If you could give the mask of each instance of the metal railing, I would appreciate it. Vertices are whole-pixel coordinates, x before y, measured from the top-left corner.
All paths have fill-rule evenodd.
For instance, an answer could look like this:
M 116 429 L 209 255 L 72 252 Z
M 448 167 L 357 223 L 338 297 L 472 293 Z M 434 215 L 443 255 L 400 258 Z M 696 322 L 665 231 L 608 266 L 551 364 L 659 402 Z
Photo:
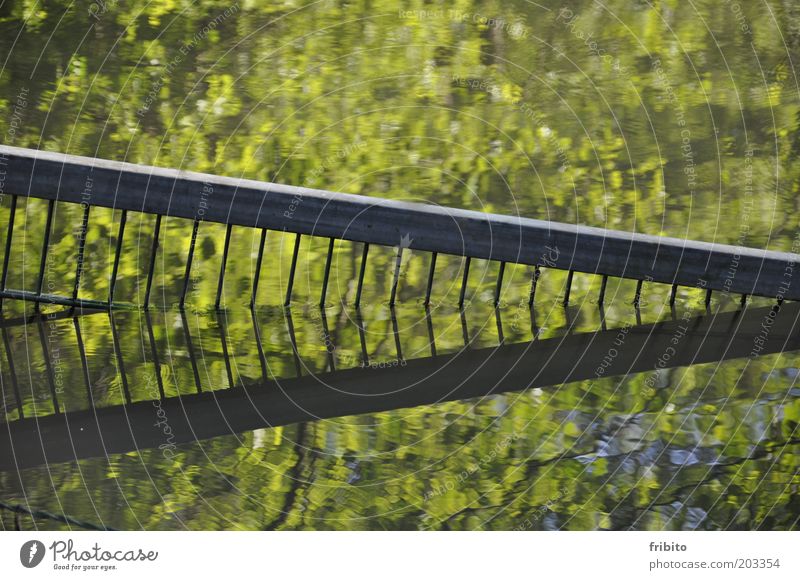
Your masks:
M 261 229 L 250 303 L 254 306 L 268 230 L 296 233 L 284 304 L 290 305 L 301 236 L 316 236 L 330 239 L 320 300 L 324 305 L 334 246 L 339 239 L 364 244 L 354 305 L 359 306 L 370 245 L 398 248 L 389 304 L 395 305 L 403 249 L 432 252 L 425 302 L 427 306 L 435 279 L 437 254 L 463 256 L 464 264 L 459 306 L 463 306 L 472 258 L 500 262 L 494 301 L 499 303 L 506 263 L 533 265 L 529 304 L 533 304 L 542 267 L 568 271 L 564 300 L 568 304 L 574 272 L 602 275 L 599 303 L 603 304 L 608 277 L 638 280 L 634 302 L 638 301 L 645 281 L 672 285 L 671 304 L 679 286 L 705 289 L 707 304 L 713 291 L 775 298 L 779 301 L 800 298 L 800 285 L 791 274 L 800 255 L 655 236 L 354 195 L 33 150 L 0 145 L 0 168 L 3 192 L 12 195 L 0 288 L 0 297 L 73 306 L 112 308 L 131 305 L 117 302 L 114 295 L 128 211 L 154 215 L 154 234 L 143 304 L 134 305 L 148 308 L 163 216 L 188 219 L 194 222 L 179 305 L 184 306 L 198 230 L 202 222 L 216 222 L 227 226 L 215 304 L 219 308 L 233 226 Z M 93 206 L 122 210 L 107 301 L 88 300 L 79 296 L 86 231 Z M 49 202 L 36 290 L 6 288 L 13 237 L 17 198 L 39 198 Z M 44 294 L 43 283 L 56 201 L 84 205 L 72 296 Z M 85 203 L 82 194 L 88 182 L 92 183 L 91 203 Z

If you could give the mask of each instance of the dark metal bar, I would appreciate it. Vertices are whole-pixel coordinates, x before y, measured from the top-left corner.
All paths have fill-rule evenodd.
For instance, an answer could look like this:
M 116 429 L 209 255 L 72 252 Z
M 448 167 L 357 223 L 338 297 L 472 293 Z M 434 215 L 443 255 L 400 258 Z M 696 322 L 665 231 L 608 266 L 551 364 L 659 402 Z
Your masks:
M 437 352 L 435 342 L 435 337 L 431 315 L 430 309 L 427 305 L 425 308 L 425 315 L 427 326 L 430 343 L 431 356 L 437 356 Z
M 236 387 L 235 386 L 229 353 L 223 315 L 218 312 L 217 318 L 220 334 L 222 352 L 225 365 L 228 382 L 230 388 Z
M 574 270 L 569 270 L 566 283 L 566 288 L 563 303 L 566 307 L 569 304 L 572 284 L 574 275 Z
M 471 340 L 470 339 L 468 329 L 467 322 L 464 309 L 460 309 L 460 318 L 462 329 L 462 336 L 464 343 L 465 348 L 469 348 Z
M 61 413 L 60 406 L 58 402 L 58 394 L 55 383 L 54 373 L 52 368 L 52 364 L 47 343 L 47 339 L 43 323 L 43 319 L 40 315 L 37 319 L 37 325 L 44 358 L 46 373 L 52 398 L 54 413 L 59 414 Z
M 77 345 L 79 352 L 84 379 L 87 391 L 87 399 L 90 407 L 94 408 L 95 406 L 94 399 L 91 387 L 91 381 L 88 363 L 78 317 L 73 317 L 73 322 L 75 330 Z
M 362 366 L 369 366 L 369 358 L 366 341 L 364 322 L 361 314 L 360 310 L 356 310 L 356 323 L 358 330 L 360 343 L 362 354 Z
M 670 296 L 669 303 L 671 306 L 675 304 L 676 297 L 678 288 L 678 284 L 673 284 L 671 290 Z
M 6 289 L 8 272 L 10 261 L 12 243 L 17 203 L 17 195 L 11 195 L 11 202 L 5 248 L 4 260 L 2 270 L 2 276 L 0 280 L 0 290 Z
M 551 268 L 694 287 L 701 278 L 714 290 L 765 296 L 778 296 L 787 262 L 800 262 L 796 254 L 738 247 L 523 218 L 331 192 L 217 176 L 190 174 L 179 170 L 141 166 L 0 145 L 0 151 L 7 159 L 6 191 L 12 194 L 78 203 L 88 176 L 94 181 L 93 205 L 192 219 L 197 215 L 197 192 L 212 182 L 216 202 L 204 213 L 204 221 L 280 230 L 291 228 L 293 232 L 393 247 L 400 236 L 413 238 L 415 251 L 437 252 L 489 260 L 535 265 L 541 263 L 543 254 L 552 256 L 547 265 Z M 800 299 L 800 281 L 793 280 L 782 296 L 789 300 Z M 725 276 L 731 262 L 739 258 L 736 278 Z M 289 221 L 284 214 L 288 206 L 296 207 Z
M 268 381 L 268 367 L 261 339 L 261 334 L 255 310 L 251 308 L 251 315 L 253 323 L 257 349 L 262 372 L 262 377 L 264 381 Z
M 334 238 L 330 238 L 323 279 L 320 301 L 320 308 L 324 309 L 325 307 L 329 276 L 334 252 L 335 240 Z
M 608 279 L 608 276 L 604 275 L 602 277 L 600 291 L 598 299 L 598 305 L 602 307 L 604 304 L 605 297 Z
M 149 311 L 145 311 L 145 318 L 153 362 L 155 370 L 155 375 L 160 397 L 162 400 L 166 398 L 161 371 L 161 364 L 157 349 L 151 320 Z
M 323 333 L 323 337 L 324 341 L 323 346 L 326 350 L 328 361 L 328 367 L 331 373 L 336 371 L 335 356 L 335 347 L 332 341 L 328 326 L 327 319 L 324 309 L 320 311 L 321 322 Z
M 432 254 L 429 273 L 425 299 L 423 303 L 426 307 L 430 305 L 430 300 L 434 278 L 436 263 L 438 254 L 434 251 Z
M 496 323 L 498 334 L 499 343 L 500 345 L 504 344 L 505 340 L 502 323 L 501 309 L 499 307 L 495 307 L 495 311 Z
M 285 309 L 285 318 L 289 337 L 296 369 L 296 374 L 298 378 L 302 375 L 302 363 L 299 354 L 292 316 L 290 309 Z
M 301 239 L 301 234 L 297 233 L 295 237 L 292 260 L 287 284 L 286 298 L 285 299 L 284 306 L 288 307 L 291 303 L 291 301 L 293 286 Z
M 640 304 L 643 284 L 643 280 L 639 280 L 638 279 L 634 297 L 633 304 L 638 307 Z
M 539 340 L 541 330 L 538 326 L 536 319 L 536 312 L 535 308 L 531 308 L 529 312 L 530 312 L 531 331 L 532 335 L 532 340 L 535 341 Z
M 706 308 L 710 307 L 712 295 L 712 289 L 708 288 L 706 292 L 705 299 L 705 306 Z
M 528 305 L 530 309 L 534 304 L 536 291 L 538 282 L 541 272 L 540 268 L 537 264 L 532 275 L 531 288 L 529 296 L 529 300 Z
M 364 243 L 363 249 L 357 286 L 356 296 L 354 305 L 357 310 L 360 306 L 361 297 L 366 268 L 367 260 L 369 249 L 369 243 Z
M 78 296 L 83 266 L 86 241 L 88 230 L 89 215 L 91 206 L 87 203 L 84 208 L 84 212 L 82 218 L 81 226 L 78 243 L 77 264 L 76 268 L 75 281 L 72 295 L 72 299 L 76 300 Z
M 504 274 L 506 263 L 501 261 L 499 269 L 496 286 L 494 302 L 495 307 L 499 306 L 500 302 L 501 293 Z
M 746 294 L 742 294 L 740 299 L 740 303 L 741 307 L 745 307 L 747 305 L 748 299 L 748 295 Z
M 123 244 L 124 233 L 127 219 L 127 210 L 122 210 L 120 218 L 120 222 L 117 239 L 115 254 L 109 286 L 109 295 L 108 302 L 110 306 L 113 303 L 119 266 Z
M 145 310 L 149 307 L 149 301 L 155 269 L 157 253 L 159 245 L 159 240 L 162 217 L 161 215 L 156 215 L 154 230 L 149 267 L 143 306 Z
M 37 281 L 36 294 L 41 296 L 43 289 L 47 256 L 52 226 L 53 214 L 54 214 L 55 202 L 54 200 L 50 200 L 48 206 L 44 237 L 41 254 L 40 265 Z
M 185 305 L 185 300 L 190 282 L 191 270 L 199 225 L 199 220 L 195 219 L 193 222 L 192 231 L 185 270 L 183 287 L 179 303 L 179 308 L 183 309 Z
M 398 323 L 396 315 L 394 308 L 390 308 L 390 312 L 392 325 L 393 335 L 394 337 L 397 355 L 397 359 L 400 363 L 404 361 L 401 344 Z
M 399 283 L 399 279 L 402 261 L 403 247 L 399 246 L 397 251 L 396 262 L 394 271 L 389 303 L 389 307 L 393 307 L 395 304 L 397 288 Z
M 255 307 L 259 282 L 266 239 L 267 235 L 267 230 L 262 228 L 260 239 L 252 288 L 251 307 Z
M 23 402 L 20 394 L 18 379 L 13 358 L 13 354 L 8 335 L 8 329 L 3 326 L 2 332 L 6 355 L 9 367 L 9 371 L 11 379 L 12 389 L 14 393 L 18 411 L 20 418 L 24 418 Z
M 193 373 L 193 376 L 197 392 L 202 392 L 202 387 L 199 370 L 194 352 L 193 342 L 188 320 L 185 311 L 180 311 L 181 322 L 184 332 L 189 357 Z
M 464 262 L 464 268 L 460 293 L 458 305 L 459 309 L 463 309 L 466 293 L 467 288 L 470 265 L 471 261 L 471 257 L 467 256 Z
M 229 248 L 233 224 L 227 224 L 226 233 L 224 243 L 223 252 L 218 283 L 218 287 L 215 302 L 215 309 L 219 309 L 221 301 L 223 289 L 226 265 L 227 263 Z
M 127 404 L 131 404 L 131 398 L 121 349 L 113 313 L 109 311 L 109 323 L 111 328 L 112 334 L 113 347 L 116 359 L 124 397 Z

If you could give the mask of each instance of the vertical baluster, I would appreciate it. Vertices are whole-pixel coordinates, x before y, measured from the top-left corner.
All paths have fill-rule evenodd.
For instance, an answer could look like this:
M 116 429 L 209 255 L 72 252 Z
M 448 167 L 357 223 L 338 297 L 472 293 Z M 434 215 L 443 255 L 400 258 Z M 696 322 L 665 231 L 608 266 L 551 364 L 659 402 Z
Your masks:
M 712 289 L 708 288 L 706 292 L 705 299 L 705 306 L 707 309 L 710 308 L 712 295 Z
M 266 239 L 267 235 L 267 230 L 262 228 L 261 232 L 259 246 L 256 263 L 252 287 L 251 308 L 255 307 L 256 303 L 258 286 L 259 282 Z
M 499 344 L 502 345 L 505 341 L 502 323 L 501 309 L 495 306 L 495 312 L 496 322 L 498 334 Z
M 4 326 L 2 329 L 3 340 L 11 379 L 12 388 L 14 392 L 15 398 L 20 419 L 24 419 L 24 413 L 23 404 L 14 362 L 13 355 L 7 330 Z
M 604 301 L 606 292 L 608 277 L 607 275 L 603 275 L 602 278 L 600 291 L 598 299 L 598 305 L 602 308 L 604 305 Z
M 215 309 L 219 309 L 221 301 L 223 289 L 225 273 L 229 249 L 232 230 L 232 224 L 228 224 L 226 229 L 221 266 L 219 275 L 218 286 L 215 302 Z
M 435 252 L 432 254 L 429 272 L 428 281 L 424 303 L 424 306 L 427 307 L 430 305 L 430 300 L 434 278 L 436 263 L 438 254 Z
M 257 349 L 262 372 L 262 380 L 266 383 L 268 379 L 268 368 L 266 358 L 265 356 L 261 339 L 261 334 L 257 318 L 255 309 L 251 309 L 251 314 L 253 323 Z
M 403 247 L 399 246 L 397 251 L 396 262 L 394 272 L 393 279 L 390 296 L 389 305 L 390 307 L 394 307 L 395 304 L 397 288 L 399 283 L 399 279 L 402 261 Z
M 12 194 L 10 209 L 8 226 L 5 247 L 5 251 L 2 271 L 2 275 L 0 279 L 0 290 L 5 291 L 7 288 L 7 279 L 10 260 L 15 219 L 17 203 L 17 196 Z M 0 309 L 2 309 L 3 299 L 0 295 Z
M 437 352 L 435 342 L 435 337 L 432 320 L 430 310 L 426 305 L 425 310 L 425 314 L 426 320 L 430 343 L 431 356 L 437 356 Z
M 161 374 L 161 367 L 160 358 L 158 354 L 156 343 L 149 311 L 145 311 L 145 321 L 147 328 L 153 362 L 155 370 L 155 375 L 160 398 L 162 400 L 166 398 L 163 381 Z
M 296 373 L 297 377 L 302 376 L 302 365 L 300 357 L 293 323 L 291 309 L 285 309 L 285 314 L 287 327 L 294 360 L 295 361 Z
M 295 244 L 294 244 L 292 260 L 287 285 L 286 297 L 283 305 L 288 307 L 291 303 L 293 284 L 299 252 L 301 239 L 301 234 L 297 232 L 295 239 Z
M 87 400 L 92 410 L 95 406 L 91 384 L 90 372 L 89 371 L 88 362 L 78 318 L 77 316 L 72 318 L 76 335 L 76 339 L 85 383 L 87 390 Z
M 574 271 L 570 270 L 567 277 L 565 295 L 563 301 L 563 306 L 568 306 L 569 304 L 572 284 L 574 275 Z
M 396 349 L 398 362 L 402 363 L 404 360 L 403 356 L 401 343 L 400 339 L 398 323 L 395 312 L 394 308 L 391 308 L 390 310 L 392 326 Z
M 535 341 L 539 339 L 540 331 L 536 319 L 536 313 L 535 308 L 530 308 L 530 319 L 532 336 L 532 340 Z
M 187 259 L 185 271 L 183 287 L 179 303 L 179 308 L 184 309 L 186 296 L 190 282 L 191 271 L 199 224 L 199 220 L 195 219 L 193 223 L 192 231 Z
M 468 348 L 470 345 L 470 339 L 468 329 L 467 322 L 464 309 L 460 309 L 460 318 L 462 329 L 462 336 L 464 343 L 465 348 Z
M 356 310 L 356 323 L 358 330 L 361 349 L 362 359 L 362 366 L 365 367 L 369 365 L 369 357 L 367 347 L 365 332 L 365 328 L 363 319 L 359 310 Z
M 677 284 L 673 284 L 671 290 L 669 302 L 670 306 L 674 306 L 676 299 L 677 292 L 678 286 Z
M 127 219 L 127 210 L 122 210 L 121 214 L 117 240 L 115 254 L 109 286 L 109 294 L 108 301 L 110 307 L 113 303 L 115 290 L 123 242 L 125 227 Z
M 328 365 L 331 372 L 336 372 L 335 355 L 335 347 L 332 342 L 328 326 L 327 319 L 324 309 L 320 311 L 321 322 L 323 333 L 324 341 L 323 345 L 327 353 Z
M 198 393 L 202 392 L 202 388 L 199 370 L 196 358 L 194 352 L 193 343 L 189 323 L 185 311 L 180 311 L 181 323 L 183 328 L 187 346 L 187 350 L 191 365 L 196 388 Z
M 228 349 L 226 333 L 224 319 L 221 313 L 218 313 L 217 320 L 220 333 L 221 345 L 229 387 L 233 387 L 237 386 L 234 382 L 231 363 Z
M 58 400 L 58 395 L 55 383 L 55 379 L 49 349 L 47 345 L 47 340 L 42 317 L 37 317 L 37 323 L 40 340 L 43 352 L 47 378 L 53 402 L 54 414 L 60 414 L 61 410 Z
M 748 298 L 748 295 L 746 294 L 742 294 L 740 300 L 740 305 L 743 309 L 747 304 Z
M 360 271 L 358 279 L 356 295 L 354 306 L 357 310 L 360 306 L 361 298 L 366 268 L 369 249 L 369 244 L 365 243 L 363 247 L 362 257 L 360 267 Z
M 335 240 L 334 238 L 330 238 L 327 256 L 326 260 L 323 280 L 320 301 L 320 308 L 324 309 L 325 307 L 329 276 L 334 252 Z
M 639 307 L 641 300 L 641 295 L 643 283 L 643 280 L 638 280 L 635 292 L 633 303 L 637 308 Z
M 55 206 L 55 201 L 50 199 L 48 206 L 45 229 L 40 262 L 40 266 L 37 280 L 36 293 L 38 297 L 42 296 L 49 243 Z M 39 303 L 38 300 L 35 304 L 35 309 L 39 309 Z
M 460 293 L 458 305 L 459 309 L 463 309 L 467 289 L 469 272 L 471 260 L 470 256 L 465 257 L 463 277 L 462 278 L 462 285 Z
M 150 257 L 148 274 L 144 299 L 143 306 L 145 310 L 149 307 L 149 302 L 155 269 L 157 253 L 159 245 L 159 241 L 162 217 L 161 215 L 156 215 L 153 238 Z
M 83 270 L 84 257 L 90 210 L 91 206 L 85 203 L 78 243 L 77 265 L 76 268 L 75 279 L 72 297 L 73 302 L 77 302 L 79 291 L 81 278 Z
M 504 274 L 506 263 L 501 261 L 499 269 L 496 286 L 494 302 L 494 306 L 498 307 L 500 303 L 501 293 Z
M 537 264 L 532 275 L 531 287 L 528 304 L 529 308 L 533 307 L 535 299 L 535 295 L 539 278 L 541 273 L 540 267 Z
M 114 319 L 113 313 L 109 311 L 109 321 L 112 333 L 113 346 L 121 381 L 124 397 L 127 404 L 131 404 L 131 399 L 122 353 L 120 346 L 119 338 Z

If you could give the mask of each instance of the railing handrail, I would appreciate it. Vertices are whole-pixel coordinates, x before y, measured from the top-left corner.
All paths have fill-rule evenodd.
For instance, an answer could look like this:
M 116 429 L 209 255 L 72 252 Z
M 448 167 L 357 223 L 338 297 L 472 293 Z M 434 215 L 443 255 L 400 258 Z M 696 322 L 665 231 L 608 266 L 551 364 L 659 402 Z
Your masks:
M 635 233 L 385 199 L 113 161 L 0 145 L 0 172 L 3 193 L 110 208 L 233 225 L 283 231 L 379 245 L 545 267 L 742 294 L 749 294 L 784 299 L 800 299 L 800 285 L 791 274 L 800 257 L 796 254 Z

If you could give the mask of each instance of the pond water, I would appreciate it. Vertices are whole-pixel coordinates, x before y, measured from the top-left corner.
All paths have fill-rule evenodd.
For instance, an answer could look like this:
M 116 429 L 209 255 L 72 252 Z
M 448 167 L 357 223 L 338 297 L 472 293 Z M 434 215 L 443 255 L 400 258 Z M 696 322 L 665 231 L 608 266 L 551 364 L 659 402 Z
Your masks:
M 498 264 L 473 260 L 466 310 L 458 311 L 462 258 L 439 256 L 430 310 L 422 306 L 431 255 L 405 251 L 396 309 L 387 306 L 394 261 L 393 248 L 371 248 L 361 311 L 352 308 L 362 245 L 337 243 L 325 309 L 318 307 L 327 240 L 303 237 L 291 310 L 282 309 L 294 235 L 269 231 L 254 313 L 249 308 L 260 231 L 234 227 L 220 312 L 213 311 L 226 226 L 201 223 L 184 314 L 174 308 L 181 294 L 192 222 L 167 217 L 162 226 L 150 310 L 73 313 L 45 306 L 41 317 L 13 299 L 4 301 L 0 369 L 5 413 L 0 462 L 0 514 L 4 528 L 247 529 L 794 529 L 799 524 L 797 305 L 754 298 L 741 312 L 738 296 L 716 295 L 707 311 L 700 290 L 682 289 L 670 310 L 669 287 L 646 283 L 640 308 L 631 305 L 636 282 L 609 280 L 605 310 L 598 309 L 599 276 L 575 275 L 569 309 L 562 305 L 566 273 L 543 269 L 532 316 L 527 306 L 531 269 L 508 266 L 500 308 L 492 307 Z M 63 2 L 0 5 L 0 143 L 20 146 L 654 234 L 788 251 L 797 246 L 799 106 L 794 63 L 800 61 L 800 9 L 778 1 L 742 5 L 724 2 L 650 3 L 624 2 L 464 2 L 398 8 L 394 3 L 176 3 L 172 4 Z M 86 297 L 107 297 L 121 212 L 92 208 L 81 289 Z M 47 202 L 19 200 L 8 287 L 31 290 L 36 284 Z M 154 229 L 153 216 L 129 214 L 116 294 L 118 301 L 142 302 Z M 82 208 L 58 204 L 45 277 L 48 292 L 71 294 Z M 0 228 L 8 224 L 10 195 L 0 197 Z M 14 515 L 13 505 L 40 513 Z

